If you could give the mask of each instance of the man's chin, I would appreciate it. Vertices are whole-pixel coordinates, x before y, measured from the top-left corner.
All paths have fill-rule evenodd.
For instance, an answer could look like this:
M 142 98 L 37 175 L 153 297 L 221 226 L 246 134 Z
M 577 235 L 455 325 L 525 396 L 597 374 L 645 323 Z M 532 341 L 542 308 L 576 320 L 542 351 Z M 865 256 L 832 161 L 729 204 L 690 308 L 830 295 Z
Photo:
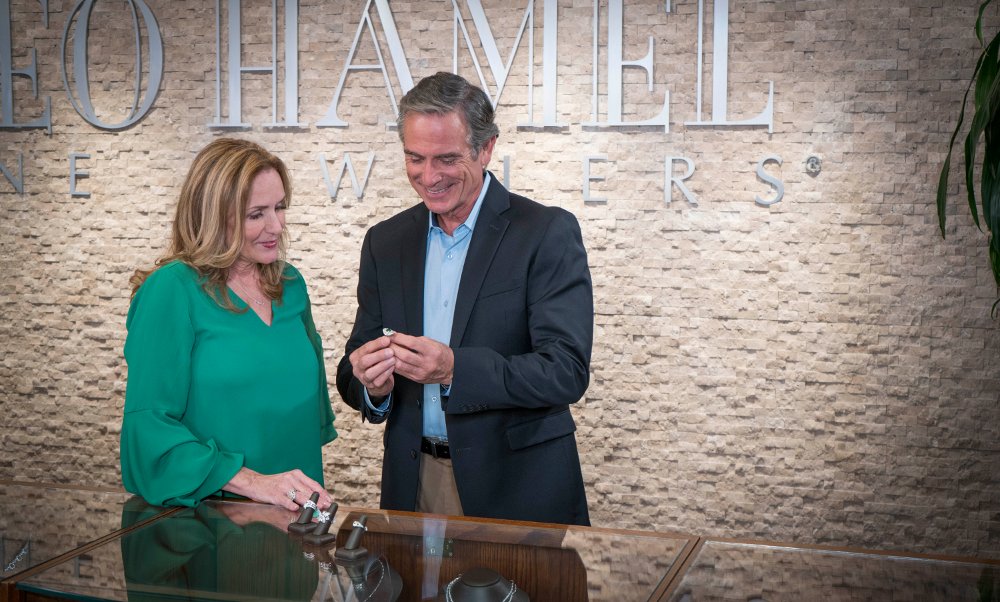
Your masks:
M 428 210 L 436 214 L 440 214 L 449 211 L 450 205 L 447 199 L 441 198 L 429 198 L 425 196 L 421 199 Z

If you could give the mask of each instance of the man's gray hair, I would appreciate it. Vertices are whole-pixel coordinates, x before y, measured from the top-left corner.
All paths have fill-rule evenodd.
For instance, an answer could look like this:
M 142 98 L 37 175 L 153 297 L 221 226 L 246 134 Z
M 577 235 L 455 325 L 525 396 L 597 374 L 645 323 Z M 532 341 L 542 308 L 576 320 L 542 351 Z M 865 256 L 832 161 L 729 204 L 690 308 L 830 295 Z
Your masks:
M 398 134 L 401 141 L 405 143 L 403 129 L 404 122 L 407 116 L 413 113 L 443 115 L 457 110 L 463 118 L 468 130 L 468 141 L 475 158 L 490 139 L 498 136 L 499 131 L 494 121 L 494 112 L 491 102 L 483 90 L 473 85 L 461 76 L 446 72 L 439 72 L 421 80 L 401 98 L 397 123 Z

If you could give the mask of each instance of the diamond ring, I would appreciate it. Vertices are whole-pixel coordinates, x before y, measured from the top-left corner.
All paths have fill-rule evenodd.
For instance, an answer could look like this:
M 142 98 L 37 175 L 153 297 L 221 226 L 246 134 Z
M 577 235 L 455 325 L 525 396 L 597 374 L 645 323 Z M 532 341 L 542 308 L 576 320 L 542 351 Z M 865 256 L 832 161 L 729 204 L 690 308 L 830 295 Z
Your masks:
M 295 500 L 297 496 L 297 490 L 293 489 L 290 489 L 286 494 L 289 499 L 293 501 L 295 501 Z

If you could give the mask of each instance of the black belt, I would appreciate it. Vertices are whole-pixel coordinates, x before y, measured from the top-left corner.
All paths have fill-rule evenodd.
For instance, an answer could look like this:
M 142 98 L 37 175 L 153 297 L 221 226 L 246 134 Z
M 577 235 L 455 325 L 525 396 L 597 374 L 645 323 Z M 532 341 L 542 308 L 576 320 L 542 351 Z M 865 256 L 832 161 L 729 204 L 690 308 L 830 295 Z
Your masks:
M 421 452 L 428 454 L 436 458 L 451 459 L 450 450 L 448 442 L 437 441 L 424 437 L 421 441 Z

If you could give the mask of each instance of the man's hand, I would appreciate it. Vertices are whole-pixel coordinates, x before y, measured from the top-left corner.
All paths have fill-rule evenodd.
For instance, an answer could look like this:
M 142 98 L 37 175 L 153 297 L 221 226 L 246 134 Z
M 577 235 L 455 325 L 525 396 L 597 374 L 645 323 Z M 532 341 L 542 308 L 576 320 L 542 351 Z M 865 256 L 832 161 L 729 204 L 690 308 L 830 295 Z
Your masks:
M 395 332 L 391 337 L 391 348 L 395 364 L 394 371 L 400 375 L 421 384 L 451 384 L 454 373 L 454 354 L 450 347 L 427 337 L 416 337 Z
M 394 384 L 393 372 L 397 365 L 397 361 L 389 336 L 383 336 L 368 342 L 351 353 L 349 358 L 352 368 L 353 374 L 368 391 L 369 396 L 376 397 L 383 397 L 389 395 L 393 388 Z

